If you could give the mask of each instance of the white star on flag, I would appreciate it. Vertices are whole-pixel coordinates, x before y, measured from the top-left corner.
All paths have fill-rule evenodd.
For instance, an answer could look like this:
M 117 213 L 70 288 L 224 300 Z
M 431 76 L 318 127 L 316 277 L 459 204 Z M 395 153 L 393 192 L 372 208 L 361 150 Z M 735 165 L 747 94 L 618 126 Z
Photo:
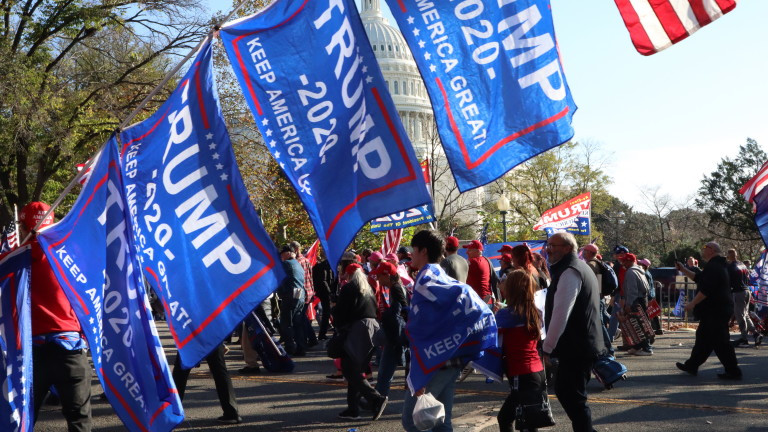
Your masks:
M 418 37 L 420 33 L 420 30 L 417 28 L 413 30 L 413 34 Z
M 214 153 L 212 156 L 213 159 L 218 160 L 220 156 L 219 155 L 218 153 Z
M 276 146 L 276 142 L 275 140 L 271 140 L 269 143 L 270 147 L 274 148 Z
M 277 151 L 274 153 L 274 157 L 277 159 L 281 158 L 280 157 L 280 153 L 281 152 Z
M 429 68 L 431 72 L 435 72 L 436 70 L 436 66 L 434 65 L 430 65 Z
M 367 73 L 367 69 L 368 69 L 366 65 L 365 64 L 362 68 L 362 72 L 365 73 Z
M 431 58 L 431 54 L 428 52 L 424 54 L 424 58 L 427 60 L 430 60 Z
M 285 167 L 285 164 L 281 162 L 279 163 L 281 164 L 279 164 L 282 170 L 283 169 L 284 171 Z
M 209 146 L 209 149 L 214 150 L 216 148 L 216 144 L 215 143 L 211 143 Z
M 418 43 L 418 44 L 420 48 L 424 48 L 426 43 L 422 40 L 421 39 Z
M 94 322 L 94 318 L 92 317 L 90 317 L 89 322 L 91 324 L 95 323 Z
M 219 163 L 220 164 L 217 164 L 215 165 L 217 170 L 221 170 L 223 169 L 223 165 Z
M 211 140 L 213 139 L 214 135 L 212 133 L 208 133 L 206 136 L 206 139 Z
M 262 125 L 267 126 L 269 124 L 269 120 L 266 118 L 265 117 L 262 121 Z
M 370 76 L 367 76 L 366 79 L 366 83 L 371 83 L 373 80 L 374 79 Z
M 222 181 L 226 181 L 228 179 L 228 175 L 225 173 L 220 176 L 222 180 Z
M 407 19 L 408 24 L 413 24 L 414 22 L 414 18 L 413 16 L 409 16 Z
M 269 137 L 273 136 L 272 135 L 272 131 L 271 129 L 267 129 L 266 134 Z
M 17 361 L 20 362 L 23 360 L 23 354 L 22 356 L 21 354 L 17 356 Z

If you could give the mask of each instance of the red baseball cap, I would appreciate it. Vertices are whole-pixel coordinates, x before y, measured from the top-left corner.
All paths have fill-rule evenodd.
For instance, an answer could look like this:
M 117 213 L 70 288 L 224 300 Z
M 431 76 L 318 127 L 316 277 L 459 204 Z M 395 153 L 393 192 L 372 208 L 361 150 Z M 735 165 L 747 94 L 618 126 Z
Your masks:
M 350 275 L 354 273 L 357 269 L 362 269 L 362 268 L 359 264 L 355 263 L 354 263 L 347 265 L 347 267 L 345 269 L 345 273 Z
M 464 245 L 463 248 L 470 249 L 477 249 L 483 252 L 484 248 L 484 247 L 482 243 L 478 240 L 474 240 L 469 243 Z
M 32 231 L 41 220 L 43 221 L 38 228 L 39 229 L 52 225 L 54 221 L 54 212 L 52 212 L 43 220 L 46 213 L 50 208 L 50 206 L 42 202 L 30 202 L 22 208 L 19 214 L 19 222 L 23 223 L 27 230 Z
M 396 254 L 392 253 L 390 253 L 386 255 L 384 259 L 388 261 L 399 261 L 399 259 Z
M 392 263 L 386 261 L 379 264 L 376 269 L 372 270 L 370 274 L 377 275 L 381 275 L 385 274 L 392 275 L 397 275 L 397 267 Z
M 512 246 L 508 245 L 503 245 L 497 252 L 507 253 L 512 252 L 513 248 Z
M 508 254 L 503 254 L 499 260 L 507 263 L 511 263 L 512 261 L 512 256 Z
M 459 239 L 453 236 L 450 236 L 445 238 L 445 244 L 448 248 L 448 246 L 455 248 L 458 248 L 459 244 Z

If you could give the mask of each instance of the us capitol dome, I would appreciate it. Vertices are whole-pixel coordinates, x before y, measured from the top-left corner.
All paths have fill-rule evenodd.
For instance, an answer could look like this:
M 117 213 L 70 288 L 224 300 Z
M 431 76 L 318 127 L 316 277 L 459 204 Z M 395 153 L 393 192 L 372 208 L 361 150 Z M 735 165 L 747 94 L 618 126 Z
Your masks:
M 388 87 L 407 133 L 414 147 L 419 160 L 423 160 L 429 156 L 430 144 L 439 145 L 439 140 L 434 134 L 434 120 L 430 100 L 420 74 L 405 40 L 398 29 L 390 25 L 380 9 L 380 0 L 362 0 L 362 10 L 360 14 L 363 24 Z

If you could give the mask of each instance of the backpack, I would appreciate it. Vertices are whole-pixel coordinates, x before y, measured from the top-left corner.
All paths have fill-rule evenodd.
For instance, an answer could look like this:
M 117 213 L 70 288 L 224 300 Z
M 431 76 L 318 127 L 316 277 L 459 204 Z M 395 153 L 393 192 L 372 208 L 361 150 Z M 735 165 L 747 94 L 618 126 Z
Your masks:
M 601 275 L 602 284 L 601 289 L 601 296 L 610 296 L 615 292 L 618 287 L 618 279 L 612 267 L 602 261 L 596 260 L 598 264 Z

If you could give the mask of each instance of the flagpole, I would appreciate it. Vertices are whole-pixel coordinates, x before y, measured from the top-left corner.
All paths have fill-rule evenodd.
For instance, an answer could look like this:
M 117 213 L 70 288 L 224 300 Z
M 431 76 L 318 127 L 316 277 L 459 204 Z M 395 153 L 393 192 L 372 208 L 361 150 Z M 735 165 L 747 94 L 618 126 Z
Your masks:
M 19 236 L 18 227 L 18 211 L 17 206 L 18 205 L 14 204 L 14 226 L 16 242 L 17 240 L 18 244 L 19 245 L 23 244 L 22 243 L 18 241 L 20 240 Z
M 162 81 L 153 90 L 129 115 L 118 127 L 116 131 L 118 141 L 119 143 L 119 132 L 129 124 L 149 102 L 168 82 L 195 53 L 197 53 L 201 46 L 220 29 L 221 25 L 230 20 L 233 15 L 245 4 L 245 0 L 241 0 L 239 4 L 227 15 L 223 21 L 215 26 L 174 68 L 166 74 Z M 32 232 L 36 232 L 42 223 L 60 204 L 76 183 L 80 181 L 93 164 L 95 158 L 91 157 L 84 165 L 83 169 L 77 173 L 77 174 L 54 202 L 44 216 L 36 225 L 20 244 L 23 244 L 30 239 Z M 268 5 L 260 10 L 263 10 L 269 7 L 275 1 L 271 1 Z M 99 152 L 106 146 L 103 145 Z

